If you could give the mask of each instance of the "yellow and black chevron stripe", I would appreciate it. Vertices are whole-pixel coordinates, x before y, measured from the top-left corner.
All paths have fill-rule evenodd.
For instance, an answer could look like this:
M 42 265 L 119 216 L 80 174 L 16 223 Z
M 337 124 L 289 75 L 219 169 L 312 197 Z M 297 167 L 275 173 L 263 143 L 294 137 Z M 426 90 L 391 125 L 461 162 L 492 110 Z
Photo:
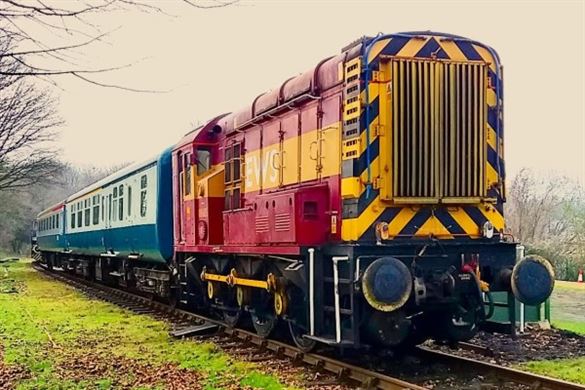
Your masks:
M 503 204 L 504 163 L 503 158 L 503 130 L 501 114 L 502 92 L 501 67 L 496 53 L 485 45 L 461 37 L 423 32 L 425 33 L 403 33 L 380 37 L 367 43 L 362 55 L 345 63 L 345 90 L 343 120 L 342 163 L 342 186 L 341 191 L 343 207 L 342 240 L 347 241 L 374 241 L 376 225 L 381 222 L 388 222 L 389 238 L 406 238 L 432 235 L 439 238 L 481 238 L 481 228 L 486 221 L 491 221 L 496 230 L 504 229 Z M 383 172 L 389 170 L 390 136 L 392 132 L 389 75 L 384 72 L 383 63 L 387 58 L 408 59 L 428 59 L 463 63 L 480 62 L 487 64 L 487 85 L 485 93 L 486 110 L 485 121 L 485 168 L 483 172 L 485 183 L 485 196 L 480 199 L 457 202 L 429 204 L 398 204 L 394 202 Z M 365 83 L 365 72 L 371 72 L 368 76 L 369 82 Z

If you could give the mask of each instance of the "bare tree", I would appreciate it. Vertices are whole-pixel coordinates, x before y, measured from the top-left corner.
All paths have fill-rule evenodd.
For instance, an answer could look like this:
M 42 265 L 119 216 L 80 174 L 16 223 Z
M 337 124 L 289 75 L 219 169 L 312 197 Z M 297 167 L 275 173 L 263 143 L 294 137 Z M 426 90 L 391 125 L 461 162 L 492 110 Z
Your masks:
M 565 279 L 572 279 L 576 277 L 577 269 L 585 265 L 585 195 L 581 187 L 565 177 L 554 176 L 545 178 L 536 176 L 531 170 L 523 169 L 516 176 L 511 183 L 506 206 L 506 217 L 509 226 L 514 236 L 527 246 L 530 252 L 538 253 L 550 259 L 555 266 L 558 276 Z
M 57 152 L 52 144 L 56 137 L 55 128 L 62 123 L 56 112 L 55 101 L 47 90 L 39 89 L 19 75 L 20 65 L 4 58 L 0 58 L 0 70 L 15 71 L 15 75 L 0 77 L 0 190 L 23 188 L 35 183 L 49 182 L 60 165 L 57 161 Z M 0 44 L 0 53 L 10 50 L 10 42 L 6 41 Z
M 34 76 L 53 82 L 49 77 L 63 75 L 69 75 L 93 84 L 139 92 L 159 92 L 142 89 L 130 88 L 96 81 L 90 75 L 119 69 L 130 66 L 118 64 L 109 68 L 91 69 L 76 66 L 74 50 L 104 40 L 108 33 L 101 31 L 96 16 L 114 12 L 135 9 L 145 12 L 165 13 L 163 7 L 150 0 L 96 0 L 74 1 L 42 0 L 0 0 L 0 41 L 8 39 L 15 43 L 14 50 L 0 52 L 0 58 L 9 58 L 21 66 L 17 69 L 0 69 L 0 76 L 8 75 Z M 204 9 L 221 8 L 234 4 L 240 0 L 174 0 L 191 8 Z M 31 27 L 42 28 L 43 34 L 41 38 L 31 31 Z M 45 65 L 38 65 L 39 61 Z

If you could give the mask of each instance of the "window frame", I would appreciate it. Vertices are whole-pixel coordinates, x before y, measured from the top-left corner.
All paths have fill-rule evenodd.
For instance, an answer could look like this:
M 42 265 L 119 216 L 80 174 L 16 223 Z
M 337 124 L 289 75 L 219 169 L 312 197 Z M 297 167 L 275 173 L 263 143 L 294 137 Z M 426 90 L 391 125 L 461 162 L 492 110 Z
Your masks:
M 242 209 L 242 185 L 243 181 L 242 170 L 242 155 L 244 151 L 243 145 L 243 141 L 233 142 L 230 146 L 225 146 L 224 155 L 224 182 L 225 186 L 224 197 L 224 211 Z
M 197 169 L 196 167 L 197 177 L 201 176 L 210 171 L 212 166 L 211 162 L 212 154 L 211 149 L 208 147 L 202 146 L 198 146 L 195 151 L 196 165 Z M 199 152 L 205 152 L 207 153 L 206 160 L 206 166 L 205 164 L 202 168 L 202 160 L 200 156 Z M 201 172 L 200 169 L 205 169 Z
M 127 213 L 128 217 L 131 217 L 132 211 L 132 187 L 133 186 L 129 185 L 127 187 Z
M 184 163 L 183 171 L 185 176 L 184 183 L 184 195 L 187 196 L 191 194 L 191 190 L 193 178 L 192 171 L 192 154 L 190 153 L 186 153 L 183 155 Z
M 140 179 L 140 216 L 144 219 L 147 215 L 148 201 L 147 197 L 148 187 L 148 181 L 147 174 L 143 174 Z

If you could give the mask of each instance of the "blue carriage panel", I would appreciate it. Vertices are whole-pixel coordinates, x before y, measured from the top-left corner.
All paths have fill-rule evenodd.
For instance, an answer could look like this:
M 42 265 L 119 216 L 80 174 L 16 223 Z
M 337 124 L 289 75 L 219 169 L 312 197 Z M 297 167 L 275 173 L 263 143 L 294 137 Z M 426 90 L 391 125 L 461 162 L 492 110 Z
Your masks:
M 157 214 L 156 221 L 156 233 L 159 250 L 161 255 L 167 262 L 171 260 L 173 255 L 173 228 L 172 171 L 172 147 L 171 147 L 162 152 L 158 160 L 158 170 L 157 174 L 158 178 L 157 182 L 158 188 L 157 192 L 158 198 L 156 204 L 156 210 Z

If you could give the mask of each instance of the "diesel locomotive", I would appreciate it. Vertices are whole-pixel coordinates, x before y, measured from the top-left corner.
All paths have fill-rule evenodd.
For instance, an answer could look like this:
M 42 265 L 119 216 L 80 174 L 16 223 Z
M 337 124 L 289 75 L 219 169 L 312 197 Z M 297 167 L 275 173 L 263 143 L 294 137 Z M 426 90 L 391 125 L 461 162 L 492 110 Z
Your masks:
M 502 65 L 496 51 L 484 44 L 459 36 L 430 32 L 409 32 L 360 38 L 306 72 L 289 79 L 270 92 L 259 95 L 244 108 L 212 119 L 151 160 L 128 167 L 82 190 L 37 215 L 38 249 L 43 263 L 110 284 L 147 293 L 189 309 L 221 316 L 229 327 L 249 320 L 258 334 L 268 337 L 278 325 L 287 327 L 294 342 L 305 351 L 320 343 L 341 347 L 368 345 L 395 347 L 417 344 L 430 337 L 451 341 L 470 339 L 489 314 L 485 303 L 493 291 L 511 291 L 519 301 L 532 305 L 544 301 L 552 292 L 554 277 L 550 263 L 540 258 L 523 256 L 516 241 L 506 233 L 503 209 L 505 190 Z

